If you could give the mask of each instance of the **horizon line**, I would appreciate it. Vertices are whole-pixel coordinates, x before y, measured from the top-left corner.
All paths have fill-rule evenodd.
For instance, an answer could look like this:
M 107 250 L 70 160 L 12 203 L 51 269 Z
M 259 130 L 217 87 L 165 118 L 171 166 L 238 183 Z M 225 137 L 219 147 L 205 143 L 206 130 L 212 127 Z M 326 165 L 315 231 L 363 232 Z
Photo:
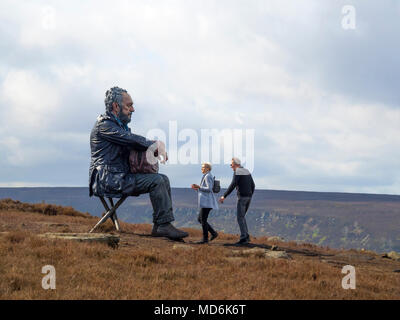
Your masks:
M 297 190 L 275 189 L 269 189 L 257 188 L 259 189 L 255 189 L 255 191 L 267 191 L 290 192 L 297 192 L 320 193 L 329 193 L 350 194 L 369 195 L 396 196 L 400 196 L 399 194 L 379 193 L 354 192 L 336 191 L 325 191 L 303 190 Z M 0 189 L 32 189 L 37 188 L 35 189 L 44 188 L 90 188 L 87 186 L 9 186 L 11 187 L 4 186 L 0 186 Z M 189 187 L 173 187 L 171 186 L 172 189 L 192 189 Z M 223 189 L 228 189 L 226 188 L 221 187 L 221 191 Z

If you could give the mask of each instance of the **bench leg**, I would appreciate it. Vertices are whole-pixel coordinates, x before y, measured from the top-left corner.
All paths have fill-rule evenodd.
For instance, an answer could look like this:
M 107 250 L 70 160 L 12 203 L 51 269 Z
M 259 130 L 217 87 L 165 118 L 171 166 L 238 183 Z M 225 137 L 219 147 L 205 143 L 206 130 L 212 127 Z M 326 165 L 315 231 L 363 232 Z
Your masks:
M 90 233 L 91 233 L 100 225 L 105 222 L 108 218 L 113 216 L 115 212 L 118 208 L 125 200 L 127 197 L 128 196 L 123 196 L 123 197 L 119 199 L 115 205 L 111 209 L 108 209 L 108 205 L 107 204 L 104 199 L 105 198 L 100 197 L 101 200 L 107 211 L 107 208 L 108 210 L 106 213 L 97 223 L 89 232 Z
M 116 210 L 115 210 L 113 215 L 111 215 L 111 218 L 114 225 L 117 231 L 120 231 L 120 227 L 118 219 Z M 110 198 L 108 198 L 112 207 L 114 207 L 114 203 L 112 198 L 108 197 Z
M 117 231 L 120 231 L 120 227 L 116 212 L 116 210 L 115 209 L 114 214 L 111 215 L 111 219 L 113 223 L 113 224 Z M 100 200 L 101 200 L 106 211 L 107 213 L 110 209 L 107 203 L 102 196 L 101 198 L 100 196 Z M 114 207 L 114 203 L 112 198 L 110 197 L 108 198 L 110 202 L 111 208 Z
M 116 213 L 116 209 L 114 212 L 114 214 L 112 214 L 110 218 L 111 218 L 113 224 L 117 231 L 120 231 L 120 228 Z M 100 199 L 107 213 L 110 209 L 107 203 L 102 196 Z M 114 207 L 114 203 L 112 198 L 110 197 L 108 197 L 108 198 L 110 202 L 111 208 Z

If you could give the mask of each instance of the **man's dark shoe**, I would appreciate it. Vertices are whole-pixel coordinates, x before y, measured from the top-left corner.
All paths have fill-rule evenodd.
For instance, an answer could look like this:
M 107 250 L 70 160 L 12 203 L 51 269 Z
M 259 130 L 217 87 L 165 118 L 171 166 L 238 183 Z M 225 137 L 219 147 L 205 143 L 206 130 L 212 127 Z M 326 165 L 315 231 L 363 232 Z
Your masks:
M 153 226 L 154 234 L 152 231 L 152 236 L 159 237 L 166 237 L 172 239 L 180 239 L 184 238 L 188 236 L 188 233 L 180 230 L 176 228 L 170 223 L 166 223 L 164 224 L 158 225 L 155 229 Z
M 214 233 L 216 234 L 212 234 L 210 238 L 210 242 L 211 241 L 218 237 L 218 233 Z
M 241 239 L 237 242 L 236 241 L 235 245 L 246 245 L 250 243 L 250 238 L 248 237 L 249 238 Z

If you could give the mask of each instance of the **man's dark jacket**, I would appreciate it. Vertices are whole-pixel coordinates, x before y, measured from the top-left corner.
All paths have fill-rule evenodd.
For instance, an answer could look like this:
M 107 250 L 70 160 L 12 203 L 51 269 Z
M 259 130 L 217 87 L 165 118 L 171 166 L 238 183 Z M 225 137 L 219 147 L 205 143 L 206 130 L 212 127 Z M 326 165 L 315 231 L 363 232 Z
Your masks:
M 131 133 L 130 128 L 125 127 L 118 121 L 114 115 L 107 111 L 105 114 L 99 116 L 91 132 L 90 138 L 91 156 L 91 160 L 89 172 L 89 195 L 120 197 L 124 194 L 131 195 L 135 187 L 135 176 L 130 173 L 129 160 L 129 153 L 132 148 L 140 151 L 144 151 L 156 141 L 146 139 L 145 137 Z
M 245 197 L 252 197 L 253 194 L 255 189 L 255 184 L 253 179 L 249 171 L 241 166 L 235 170 L 233 174 L 233 178 L 231 183 L 230 185 L 226 191 L 223 195 L 225 199 L 236 187 L 237 191 L 237 194 L 238 198 Z

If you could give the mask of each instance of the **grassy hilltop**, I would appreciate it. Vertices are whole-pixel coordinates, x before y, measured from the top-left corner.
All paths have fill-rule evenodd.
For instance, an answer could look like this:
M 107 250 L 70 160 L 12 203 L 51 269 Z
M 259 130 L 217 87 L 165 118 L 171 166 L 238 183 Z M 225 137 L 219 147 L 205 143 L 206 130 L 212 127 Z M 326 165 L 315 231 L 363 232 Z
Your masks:
M 49 232 L 69 233 L 86 232 L 97 222 L 98 218 L 71 208 L 44 204 L 29 204 L 3 199 L 0 203 L 0 299 L 400 299 L 400 272 L 400 261 L 384 258 L 375 252 L 352 250 L 336 250 L 316 245 L 274 241 L 266 237 L 257 237 L 250 248 L 223 246 L 237 241 L 237 236 L 223 233 L 209 245 L 200 246 L 192 243 L 201 238 L 201 230 L 186 228 L 190 235 L 184 243 L 149 237 L 152 225 L 122 223 L 123 232 L 119 233 L 120 241 L 117 249 L 102 243 L 91 243 L 41 238 L 37 235 Z M 341 283 L 344 276 L 341 272 L 343 266 L 349 264 L 356 268 L 356 290 L 343 290 Z M 56 270 L 56 290 L 44 290 L 41 285 L 44 275 L 41 271 L 44 265 L 53 265 Z M 266 257 L 264 252 L 285 251 L 288 256 L 284 258 Z M 108 222 L 97 231 L 113 233 L 112 223 Z
M 246 219 L 251 235 L 259 237 L 266 236 L 279 236 L 287 240 L 334 248 L 355 249 L 363 249 L 378 252 L 400 251 L 400 195 L 365 194 L 324 192 L 263 190 L 255 190 Z M 56 187 L 52 188 L 0 188 L 0 198 L 11 198 L 30 203 L 38 203 L 43 202 L 72 207 L 78 210 L 99 216 L 103 208 L 97 197 L 88 197 L 88 188 Z M 172 194 L 176 226 L 183 228 L 200 228 L 197 219 L 198 212 L 197 203 L 197 193 L 189 188 L 172 188 Z M 136 224 L 146 224 L 152 222 L 152 209 L 148 193 L 137 197 L 129 197 L 118 210 L 119 217 L 124 221 Z M 239 232 L 236 216 L 236 195 L 232 194 L 217 211 L 212 211 L 210 215 L 210 221 L 217 229 L 229 234 L 235 234 Z

